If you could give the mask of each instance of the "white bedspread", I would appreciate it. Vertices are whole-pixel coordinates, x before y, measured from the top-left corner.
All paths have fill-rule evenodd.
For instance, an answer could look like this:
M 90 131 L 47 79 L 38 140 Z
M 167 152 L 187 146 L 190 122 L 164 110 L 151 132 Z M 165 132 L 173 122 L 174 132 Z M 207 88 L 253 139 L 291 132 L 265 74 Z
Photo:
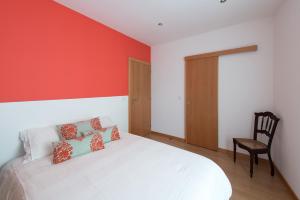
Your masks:
M 230 182 L 220 167 L 210 160 L 202 156 L 144 138 L 128 134 L 122 134 L 121 140 L 112 142 L 106 145 L 106 149 L 79 157 L 73 159 L 57 165 L 53 165 L 50 157 L 43 158 L 26 164 L 21 164 L 20 158 L 5 167 L 0 174 L 0 200 L 70 200 L 109 200 L 228 200 L 232 193 Z

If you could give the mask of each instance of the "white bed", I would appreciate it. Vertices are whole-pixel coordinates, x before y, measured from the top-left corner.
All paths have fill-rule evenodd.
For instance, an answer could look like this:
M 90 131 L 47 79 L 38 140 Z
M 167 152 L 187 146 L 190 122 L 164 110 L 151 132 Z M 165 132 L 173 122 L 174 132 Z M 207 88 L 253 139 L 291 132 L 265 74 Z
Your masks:
M 47 157 L 24 164 L 21 157 L 9 163 L 1 170 L 0 177 L 0 200 L 93 200 L 97 199 L 102 200 L 203 200 L 227 200 L 231 197 L 232 191 L 230 182 L 220 167 L 210 160 L 202 156 L 167 145 L 147 139 L 129 134 L 123 133 L 120 140 L 109 143 L 104 150 L 99 151 L 75 158 L 57 165 L 53 165 L 51 161 L 51 157 Z

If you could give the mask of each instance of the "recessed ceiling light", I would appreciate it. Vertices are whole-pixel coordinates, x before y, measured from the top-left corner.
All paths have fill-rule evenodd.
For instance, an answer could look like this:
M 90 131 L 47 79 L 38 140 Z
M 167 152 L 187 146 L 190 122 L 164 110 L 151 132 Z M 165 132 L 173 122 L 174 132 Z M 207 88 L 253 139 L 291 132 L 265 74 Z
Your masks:
M 156 25 L 161 26 L 163 26 L 163 24 L 164 23 L 160 22 Z
M 220 0 L 220 3 L 224 3 L 228 0 Z

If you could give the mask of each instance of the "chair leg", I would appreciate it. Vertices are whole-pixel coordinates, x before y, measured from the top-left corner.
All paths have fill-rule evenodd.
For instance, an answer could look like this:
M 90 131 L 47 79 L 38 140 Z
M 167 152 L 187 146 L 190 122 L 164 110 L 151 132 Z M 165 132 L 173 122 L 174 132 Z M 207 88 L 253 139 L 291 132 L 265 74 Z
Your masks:
M 255 164 L 258 165 L 258 154 L 255 154 Z
M 237 141 L 233 140 L 234 146 L 234 162 L 236 162 L 236 142 Z
M 253 175 L 253 163 L 254 157 L 254 153 L 250 153 L 250 175 L 251 179 Z
M 272 153 L 268 152 L 268 156 L 271 169 L 271 176 L 274 176 L 275 172 L 274 167 L 271 156 L 271 154 Z

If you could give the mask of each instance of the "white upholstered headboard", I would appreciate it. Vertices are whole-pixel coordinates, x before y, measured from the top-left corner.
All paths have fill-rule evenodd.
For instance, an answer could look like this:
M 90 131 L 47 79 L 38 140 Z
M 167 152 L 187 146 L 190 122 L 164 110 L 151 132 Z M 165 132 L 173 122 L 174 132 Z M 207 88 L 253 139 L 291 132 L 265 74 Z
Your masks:
M 121 131 L 128 131 L 128 96 L 118 96 L 116 97 L 104 97 L 94 98 L 74 99 L 60 100 L 38 101 L 22 102 L 4 103 L 0 103 L 0 167 L 8 161 L 23 154 L 23 148 L 19 139 L 19 131 L 30 128 L 40 127 L 79 120 L 97 116 L 102 116 L 107 115 L 111 117 L 113 121 L 117 123 Z

